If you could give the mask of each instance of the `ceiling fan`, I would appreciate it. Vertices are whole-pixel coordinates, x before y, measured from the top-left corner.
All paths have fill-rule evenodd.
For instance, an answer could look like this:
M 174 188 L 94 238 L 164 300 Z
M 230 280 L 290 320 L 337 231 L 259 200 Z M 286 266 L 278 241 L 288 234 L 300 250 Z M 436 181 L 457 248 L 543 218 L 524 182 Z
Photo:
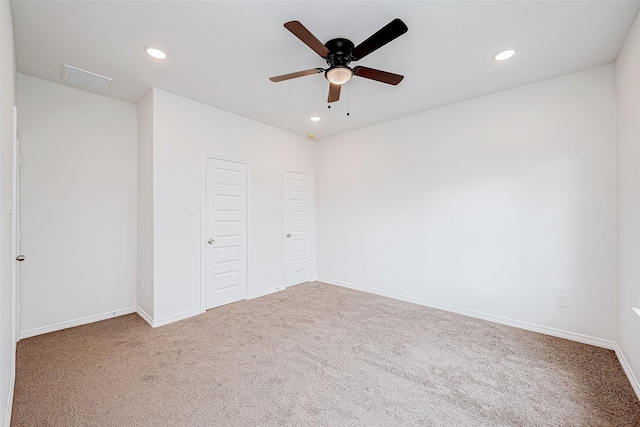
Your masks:
M 405 76 L 361 66 L 349 67 L 351 61 L 358 61 L 378 49 L 407 32 L 408 28 L 402 20 L 396 18 L 357 46 L 349 40 L 344 38 L 333 39 L 323 44 L 305 27 L 298 21 L 291 21 L 284 24 L 287 29 L 326 61 L 329 67 L 325 69 L 321 68 L 314 68 L 302 71 L 271 77 L 270 81 L 277 82 L 324 72 L 326 78 L 330 83 L 328 98 L 327 102 L 331 103 L 339 100 L 342 85 L 351 79 L 353 75 L 393 85 L 400 83 Z

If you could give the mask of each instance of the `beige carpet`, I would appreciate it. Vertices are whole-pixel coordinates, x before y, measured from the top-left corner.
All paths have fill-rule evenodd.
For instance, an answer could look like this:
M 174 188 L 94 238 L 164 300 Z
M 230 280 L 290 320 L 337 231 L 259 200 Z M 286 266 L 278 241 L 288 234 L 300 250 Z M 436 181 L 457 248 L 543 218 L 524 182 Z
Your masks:
M 199 316 L 152 330 L 135 314 L 22 340 L 18 345 L 17 373 L 12 426 L 421 426 L 640 426 L 640 404 L 612 351 L 316 282 L 297 286 L 275 294 L 218 308 Z

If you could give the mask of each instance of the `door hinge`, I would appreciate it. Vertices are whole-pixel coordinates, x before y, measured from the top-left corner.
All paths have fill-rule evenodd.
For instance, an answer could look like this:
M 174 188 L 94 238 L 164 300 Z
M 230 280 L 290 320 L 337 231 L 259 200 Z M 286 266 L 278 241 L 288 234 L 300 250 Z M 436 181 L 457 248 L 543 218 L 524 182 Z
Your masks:
M 21 305 L 19 304 L 17 304 L 16 309 L 16 313 L 19 314 L 21 313 Z
M 16 234 L 16 238 L 17 240 L 21 240 L 21 230 L 17 230 Z
M 21 158 L 19 155 L 16 160 L 16 164 L 17 166 L 21 166 Z

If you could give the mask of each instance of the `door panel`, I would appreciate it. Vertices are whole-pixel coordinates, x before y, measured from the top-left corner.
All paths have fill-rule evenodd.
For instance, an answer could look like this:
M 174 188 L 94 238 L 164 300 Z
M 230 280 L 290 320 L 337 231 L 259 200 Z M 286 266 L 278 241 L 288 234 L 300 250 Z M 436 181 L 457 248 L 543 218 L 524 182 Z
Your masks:
M 308 174 L 290 171 L 284 171 L 284 178 L 284 240 L 283 244 L 284 252 L 284 286 L 290 286 L 301 283 L 308 282 L 311 278 L 311 218 L 312 184 L 311 176 Z
M 247 165 L 243 163 L 217 159 L 207 158 L 206 165 L 207 178 L 206 185 L 206 249 L 206 310 L 248 298 L 247 297 Z

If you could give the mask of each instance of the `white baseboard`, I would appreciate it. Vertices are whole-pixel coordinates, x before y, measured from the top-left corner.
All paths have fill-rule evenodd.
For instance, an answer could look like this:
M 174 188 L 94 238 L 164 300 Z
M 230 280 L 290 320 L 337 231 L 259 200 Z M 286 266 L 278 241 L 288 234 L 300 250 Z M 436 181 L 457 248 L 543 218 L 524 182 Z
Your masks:
M 376 289 L 335 280 L 327 278 L 320 277 L 316 280 L 326 283 L 379 295 L 424 306 L 493 322 L 557 337 L 608 349 L 613 350 L 617 348 L 616 342 L 581 334 L 512 319 L 458 307 L 386 291 Z
M 153 327 L 154 326 L 153 323 L 154 323 L 152 317 L 147 313 L 140 307 L 136 307 L 136 313 L 147 323 L 151 326 Z
M 9 390 L 7 402 L 5 419 L 4 426 L 6 427 L 10 427 L 12 411 L 12 406 L 14 393 L 15 379 L 15 368 L 11 374 L 9 386 Z
M 637 397 L 640 399 L 640 383 L 633 372 L 630 366 L 626 360 L 622 351 L 616 343 L 615 352 L 625 373 L 626 374 Z
M 20 332 L 19 339 L 22 339 L 34 336 L 52 332 L 64 329 L 91 323 L 108 319 L 136 312 L 136 307 L 129 307 L 110 311 L 108 312 L 67 321 L 41 327 L 31 329 Z
M 161 326 L 203 313 L 204 311 L 197 309 L 155 320 L 147 313 L 139 307 L 130 307 L 116 310 L 100 314 L 72 320 L 19 332 L 19 338 L 22 339 L 68 328 L 105 320 L 116 317 L 133 313 L 137 313 L 140 317 L 153 327 Z
M 286 288 L 278 287 L 268 289 L 250 294 L 248 298 L 246 299 L 252 299 L 260 297 L 274 293 L 285 289 Z
M 161 326 L 181 320 L 201 314 L 205 312 L 199 308 L 197 309 L 191 310 L 181 313 L 175 315 L 169 316 L 156 320 L 152 320 L 151 326 L 156 327 Z

